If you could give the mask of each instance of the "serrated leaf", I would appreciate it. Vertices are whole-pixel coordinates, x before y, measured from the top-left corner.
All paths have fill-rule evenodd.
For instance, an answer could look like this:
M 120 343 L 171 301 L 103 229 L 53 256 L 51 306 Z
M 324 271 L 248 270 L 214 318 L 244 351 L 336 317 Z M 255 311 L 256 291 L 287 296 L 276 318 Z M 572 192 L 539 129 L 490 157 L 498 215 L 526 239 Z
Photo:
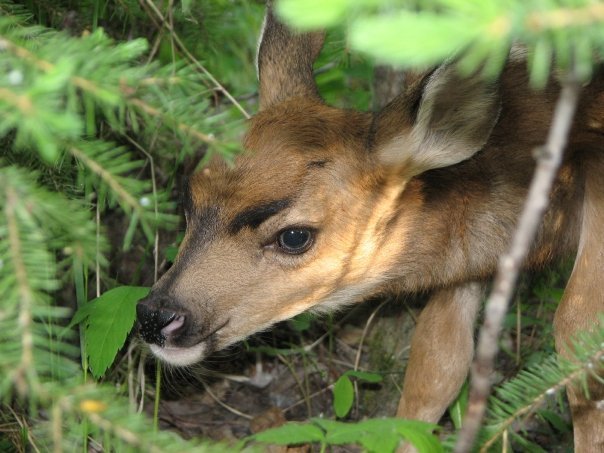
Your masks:
M 345 373 L 338 379 L 334 385 L 333 391 L 334 399 L 333 404 L 336 415 L 341 418 L 346 416 L 350 410 L 352 406 L 354 398 L 354 392 L 352 383 Z
M 283 445 L 289 445 L 316 442 L 323 442 L 325 438 L 324 432 L 318 427 L 316 425 L 303 423 L 288 423 L 279 427 L 267 430 L 254 435 L 253 439 L 262 442 Z
M 148 294 L 150 288 L 144 287 L 121 286 L 108 291 L 99 297 L 89 302 L 77 311 L 71 323 L 74 324 L 86 320 L 85 325 L 86 349 L 89 360 L 89 366 L 92 374 L 99 379 L 113 362 L 118 351 L 124 344 L 127 336 L 133 326 L 136 315 L 136 303 Z
M 314 423 L 320 426 L 326 431 L 326 443 L 330 445 L 340 445 L 350 443 L 356 443 L 361 445 L 368 451 L 382 453 L 392 451 L 397 447 L 401 439 L 409 440 L 420 452 L 441 452 L 442 448 L 432 431 L 436 426 L 428 423 L 394 418 L 386 418 L 382 419 L 371 419 L 356 423 L 350 423 L 319 419 L 313 419 Z
M 70 329 L 77 324 L 78 324 L 87 319 L 91 314 L 93 310 L 92 302 L 89 302 L 80 307 L 73 316 L 67 328 Z
M 326 431 L 326 442 L 330 445 L 339 445 L 359 442 L 362 436 L 366 434 L 363 430 L 359 429 L 359 423 L 352 423 L 316 418 L 312 421 Z
M 359 442 L 367 451 L 372 452 L 380 453 L 393 452 L 399 444 L 401 439 L 397 432 L 390 429 L 386 426 L 379 426 L 373 430 L 363 430 L 363 436 L 360 437 Z

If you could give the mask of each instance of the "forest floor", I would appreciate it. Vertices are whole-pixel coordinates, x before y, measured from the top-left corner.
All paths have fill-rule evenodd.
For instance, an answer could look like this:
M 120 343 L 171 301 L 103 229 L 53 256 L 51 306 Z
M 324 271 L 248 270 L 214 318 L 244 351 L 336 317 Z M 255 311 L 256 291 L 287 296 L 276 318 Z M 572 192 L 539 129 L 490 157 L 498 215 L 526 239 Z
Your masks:
M 210 357 L 202 364 L 186 369 L 164 369 L 162 375 L 162 398 L 159 411 L 160 426 L 177 432 L 185 438 L 200 437 L 226 441 L 235 441 L 251 434 L 281 425 L 287 421 L 303 421 L 315 417 L 334 418 L 332 388 L 335 381 L 345 372 L 353 369 L 376 372 L 384 377 L 380 384 L 358 383 L 358 394 L 347 420 L 358 420 L 370 417 L 393 416 L 396 412 L 404 370 L 409 350 L 408 346 L 417 310 L 406 305 L 402 308 L 393 301 L 384 304 L 372 300 L 332 319 L 314 321 L 301 331 L 293 327 L 291 322 L 280 323 L 270 332 L 258 335 L 247 342 Z M 154 367 L 151 363 L 148 370 L 149 380 L 154 379 Z M 153 406 L 151 398 L 145 408 L 152 416 Z M 366 321 L 376 310 L 378 314 L 369 325 Z
M 353 369 L 375 372 L 384 377 L 380 384 L 359 383 L 354 405 L 346 421 L 356 421 L 368 418 L 395 416 L 412 335 L 421 300 L 398 299 L 385 302 L 378 300 L 364 303 L 330 320 L 316 320 L 303 330 L 290 322 L 281 323 L 269 332 L 258 335 L 245 343 L 211 357 L 202 364 L 186 369 L 163 370 L 162 398 L 159 409 L 160 427 L 178 432 L 184 438 L 206 438 L 219 441 L 233 442 L 255 433 L 281 425 L 287 421 L 304 421 L 314 417 L 334 418 L 332 385 L 345 371 Z M 544 423 L 541 416 L 528 417 L 514 429 L 548 452 L 572 452 L 572 434 L 569 430 Z M 517 373 L 517 365 L 504 354 L 500 354 L 499 368 L 495 377 L 499 381 Z M 440 422 L 442 439 L 455 431 L 452 420 L 447 413 Z M 330 451 L 360 451 L 357 447 L 345 446 Z M 145 410 L 152 416 L 153 406 L 151 397 Z M 314 451 L 310 445 L 289 451 Z M 148 375 L 153 378 L 154 368 L 151 364 Z M 286 451 L 282 448 L 272 447 L 270 451 Z M 529 451 L 522 448 L 514 448 L 508 451 Z M 562 414 L 566 424 L 570 423 L 568 417 Z

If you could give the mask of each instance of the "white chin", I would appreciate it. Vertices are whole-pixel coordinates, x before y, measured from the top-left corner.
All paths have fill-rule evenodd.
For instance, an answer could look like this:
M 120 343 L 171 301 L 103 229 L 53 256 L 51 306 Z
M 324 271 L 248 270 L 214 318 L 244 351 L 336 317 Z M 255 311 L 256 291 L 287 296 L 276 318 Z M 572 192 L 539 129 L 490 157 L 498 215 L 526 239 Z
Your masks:
M 151 350 L 154 355 L 163 361 L 171 365 L 178 366 L 185 366 L 193 364 L 202 360 L 204 356 L 205 348 L 205 343 L 200 343 L 187 348 L 169 347 L 161 347 L 154 344 L 149 345 Z

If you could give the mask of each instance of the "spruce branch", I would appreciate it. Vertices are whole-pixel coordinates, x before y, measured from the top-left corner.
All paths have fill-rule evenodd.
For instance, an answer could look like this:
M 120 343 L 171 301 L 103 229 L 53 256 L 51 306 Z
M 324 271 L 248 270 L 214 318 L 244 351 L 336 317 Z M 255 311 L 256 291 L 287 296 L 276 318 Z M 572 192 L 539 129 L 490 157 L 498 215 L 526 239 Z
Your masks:
M 455 447 L 455 453 L 469 452 L 472 448 L 483 418 L 491 385 L 490 376 L 494 368 L 493 363 L 498 350 L 498 341 L 507 310 L 519 273 L 521 264 L 526 257 L 549 202 L 548 197 L 560 164 L 578 101 L 580 86 L 574 74 L 570 73 L 563 82 L 546 143 L 537 155 L 537 164 L 526 201 L 509 252 L 503 255 L 500 259 L 492 291 L 486 304 L 484 321 L 480 331 L 477 349 L 471 372 L 471 384 L 469 404 L 462 428 Z
M 52 401 L 53 407 L 59 407 L 59 416 L 66 414 L 75 414 L 90 421 L 92 425 L 103 431 L 106 441 L 112 437 L 118 439 L 126 445 L 139 451 L 158 453 L 187 451 L 198 453 L 230 451 L 228 447 L 219 444 L 207 445 L 195 440 L 186 441 L 167 431 L 161 431 L 148 436 L 150 421 L 142 414 L 132 413 L 126 400 L 115 400 L 113 388 L 102 386 L 79 385 L 72 387 L 69 391 L 65 391 Z M 53 423 L 63 425 L 63 429 L 69 429 L 69 423 L 66 424 L 63 420 L 52 420 Z M 54 445 L 60 449 L 64 445 Z
M 31 100 L 28 96 L 15 93 L 7 89 L 0 87 L 0 97 L 13 106 L 17 109 L 21 111 L 23 115 L 33 115 L 33 104 Z
M 169 125 L 185 133 L 196 139 L 208 144 L 213 144 L 217 141 L 213 136 L 198 130 L 193 126 L 166 115 L 164 111 L 151 105 L 140 97 L 136 97 L 138 80 L 133 81 L 129 84 L 125 77 L 120 77 L 120 83 L 113 87 L 107 88 L 100 86 L 98 82 L 74 74 L 68 78 L 73 86 L 92 96 L 101 103 L 105 103 L 111 98 L 113 105 L 118 99 L 130 107 L 142 113 L 164 120 L 165 124 Z M 56 69 L 56 65 L 40 57 L 24 47 L 19 45 L 8 37 L 0 35 L 0 49 L 5 49 L 18 58 L 22 59 L 45 73 L 49 73 Z M 31 101 L 23 96 L 19 96 L 6 89 L 2 89 L 1 95 L 13 103 L 22 110 L 31 109 Z M 150 86 L 150 78 L 140 78 L 143 82 L 140 86 Z M 167 84 L 173 84 L 179 79 L 172 77 Z
M 178 129 L 189 135 L 198 139 L 199 140 L 208 144 L 213 144 L 217 142 L 213 135 L 202 133 L 191 126 L 177 121 L 170 117 L 159 109 L 151 106 L 140 99 L 133 98 L 128 101 L 132 106 L 137 108 L 141 111 L 148 115 L 162 119 L 168 124 L 173 124 Z
M 600 3 L 594 3 L 576 7 L 562 7 L 531 12 L 521 21 L 525 30 L 530 33 L 536 35 L 561 29 L 565 29 L 571 27 L 592 26 L 604 21 L 604 4 Z M 513 25 L 516 20 L 509 10 L 501 13 L 493 19 L 491 25 L 487 28 L 494 37 L 506 37 L 513 29 Z
M 34 430 L 25 429 L 43 451 L 66 451 L 79 442 L 86 449 L 88 440 L 108 451 L 122 448 L 139 451 L 221 451 L 220 447 L 207 448 L 194 441 L 185 441 L 167 432 L 149 433 L 150 420 L 130 412 L 126 401 L 118 398 L 114 387 L 88 386 L 83 390 L 76 333 L 64 327 L 70 313 L 58 299 L 69 298 L 70 271 L 79 270 L 75 291 L 85 300 L 89 273 L 96 269 L 97 292 L 108 246 L 100 224 L 103 209 L 117 207 L 116 215 L 130 220 L 125 242 L 130 243 L 138 226 L 154 241 L 156 259 L 159 245 L 156 227 L 173 225 L 173 203 L 168 202 L 169 191 L 160 189 L 166 180 L 155 181 L 155 160 L 177 164 L 185 151 L 145 154 L 151 163 L 151 183 L 146 178 L 144 162 L 124 148 L 104 140 L 107 136 L 126 135 L 133 130 L 138 138 L 157 140 L 168 149 L 192 149 L 191 144 L 222 145 L 204 129 L 222 123 L 225 116 L 212 115 L 207 88 L 201 82 L 207 82 L 198 69 L 179 63 L 168 66 L 140 63 L 147 46 L 142 38 L 115 43 L 100 30 L 77 38 L 40 26 L 27 25 L 31 17 L 10 17 L 16 11 L 28 12 L 27 8 L 14 8 L 5 0 L 0 0 L 0 137 L 8 149 L 0 164 L 0 373 L 0 398 L 8 405 L 24 401 L 23 416 L 35 418 Z M 50 420 L 46 422 L 36 418 L 41 408 Z
M 141 205 L 125 187 L 118 177 L 108 170 L 96 160 L 77 147 L 71 146 L 68 150 L 76 159 L 80 161 L 112 189 L 122 201 L 122 207 L 129 211 L 131 210 L 140 214 L 142 213 Z
M 177 216 L 168 213 L 172 204 L 164 201 L 167 197 L 167 193 L 149 193 L 149 181 L 140 181 L 128 176 L 130 171 L 141 168 L 142 161 L 132 161 L 129 152 L 110 143 L 94 141 L 82 141 L 78 143 L 68 145 L 67 151 L 83 165 L 97 180 L 96 184 L 99 195 L 98 202 L 102 202 L 104 192 L 103 186 L 110 188 L 110 194 L 114 194 L 119 204 L 130 217 L 132 223 L 140 222 L 146 235 L 150 240 L 154 235 L 154 226 L 162 222 L 169 227 L 177 221 Z M 129 242 L 128 234 L 126 234 L 125 242 Z M 161 212 L 157 210 L 161 207 Z
M 6 199 L 5 212 L 7 224 L 8 241 L 10 248 L 10 256 L 14 269 L 20 304 L 18 322 L 21 333 L 21 360 L 12 374 L 18 392 L 23 396 L 27 395 L 29 390 L 37 394 L 38 387 L 33 358 L 33 347 L 32 320 L 33 292 L 29 284 L 26 267 L 23 260 L 21 240 L 18 223 L 16 209 L 19 201 L 14 189 L 9 186 L 6 192 Z
M 19 395 L 28 398 L 41 392 L 43 380 L 51 376 L 69 375 L 73 373 L 67 358 L 74 356 L 74 347 L 68 342 L 69 336 L 65 337 L 65 342 L 56 341 L 54 323 L 65 318 L 69 310 L 49 305 L 48 293 L 58 289 L 56 254 L 61 253 L 73 257 L 78 256 L 85 262 L 90 262 L 94 252 L 88 237 L 91 230 L 78 224 L 86 221 L 88 214 L 83 206 L 41 189 L 34 180 L 36 175 L 27 175 L 22 171 L 9 167 L 0 169 L 0 283 L 0 298 L 3 303 L 0 312 L 0 344 L 2 348 L 0 355 L 0 369 L 3 373 L 0 382 L 0 386 L 9 396 L 13 385 Z M 71 227 L 68 233 L 63 232 Z
M 587 351 L 578 352 L 577 362 L 572 362 L 555 354 L 549 357 L 545 361 L 519 373 L 519 375 L 496 390 L 496 396 L 492 396 L 489 401 L 490 413 L 488 425 L 483 430 L 486 435 L 481 437 L 480 448 L 481 453 L 487 453 L 492 446 L 516 421 L 533 413 L 550 398 L 557 393 L 564 390 L 567 386 L 575 383 L 593 373 L 593 364 L 601 363 L 604 357 L 604 347 L 601 340 L 604 339 L 604 328 L 590 334 L 594 341 L 587 345 Z M 577 341 L 576 345 L 581 349 L 586 346 Z
M 597 24 L 604 21 L 604 4 L 600 2 L 595 2 L 576 8 L 564 7 L 531 13 L 526 19 L 525 22 L 526 29 L 534 33 L 540 33 L 555 29 L 562 29 L 572 27 L 577 27 Z

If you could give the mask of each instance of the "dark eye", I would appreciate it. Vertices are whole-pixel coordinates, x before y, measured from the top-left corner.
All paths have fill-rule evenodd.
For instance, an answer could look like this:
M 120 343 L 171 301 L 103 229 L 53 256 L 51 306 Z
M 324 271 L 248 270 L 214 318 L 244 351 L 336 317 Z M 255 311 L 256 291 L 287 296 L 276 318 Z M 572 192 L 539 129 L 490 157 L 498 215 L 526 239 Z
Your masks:
M 312 230 L 301 228 L 289 228 L 281 232 L 278 238 L 278 244 L 282 251 L 291 254 L 301 254 L 308 250 L 312 244 L 313 238 Z

